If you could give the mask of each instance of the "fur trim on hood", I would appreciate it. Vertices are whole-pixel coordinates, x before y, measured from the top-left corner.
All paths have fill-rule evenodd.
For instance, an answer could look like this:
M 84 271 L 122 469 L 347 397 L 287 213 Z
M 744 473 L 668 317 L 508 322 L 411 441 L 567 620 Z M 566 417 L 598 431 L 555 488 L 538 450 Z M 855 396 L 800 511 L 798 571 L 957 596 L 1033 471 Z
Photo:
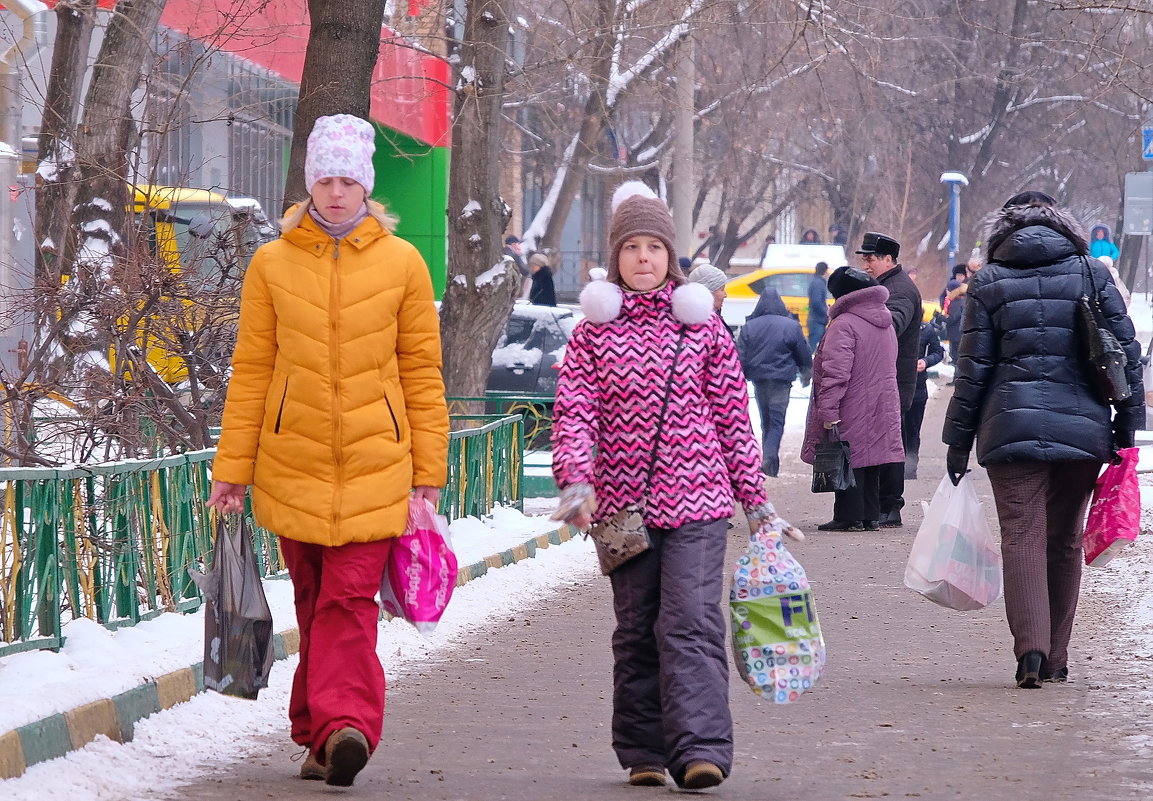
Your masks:
M 586 318 L 592 323 L 601 324 L 610 322 L 620 314 L 623 303 L 624 291 L 615 284 L 607 281 L 591 281 L 580 293 L 580 306 Z M 677 287 L 672 293 L 671 303 L 673 315 L 684 325 L 697 325 L 707 322 L 714 313 L 712 293 L 701 284 L 689 283 Z
M 1081 223 L 1062 207 L 1034 204 L 1019 206 L 1012 206 L 998 210 L 987 219 L 985 225 L 986 234 L 985 238 L 986 244 L 984 255 L 986 262 L 994 261 L 997 248 L 1016 231 L 1030 226 L 1042 226 L 1050 228 L 1063 236 L 1071 242 L 1079 255 L 1087 255 L 1089 251 L 1086 233 Z

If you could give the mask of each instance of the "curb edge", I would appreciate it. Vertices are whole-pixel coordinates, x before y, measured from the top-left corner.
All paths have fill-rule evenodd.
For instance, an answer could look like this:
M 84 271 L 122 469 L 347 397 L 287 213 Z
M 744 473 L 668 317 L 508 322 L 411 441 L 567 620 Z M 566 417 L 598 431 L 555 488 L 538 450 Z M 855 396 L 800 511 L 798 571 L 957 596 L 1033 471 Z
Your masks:
M 109 698 L 95 700 L 61 713 L 57 713 L 0 734 L 0 780 L 20 777 L 33 765 L 63 756 L 86 745 L 101 734 L 123 744 L 133 739 L 136 723 L 154 714 L 171 708 L 204 692 L 203 663 L 199 663 L 167 673 Z M 493 570 L 534 557 L 538 550 L 571 540 L 578 532 L 567 523 L 558 528 L 458 569 L 457 588 Z M 274 659 L 279 661 L 299 652 L 299 630 L 294 627 L 273 635 Z

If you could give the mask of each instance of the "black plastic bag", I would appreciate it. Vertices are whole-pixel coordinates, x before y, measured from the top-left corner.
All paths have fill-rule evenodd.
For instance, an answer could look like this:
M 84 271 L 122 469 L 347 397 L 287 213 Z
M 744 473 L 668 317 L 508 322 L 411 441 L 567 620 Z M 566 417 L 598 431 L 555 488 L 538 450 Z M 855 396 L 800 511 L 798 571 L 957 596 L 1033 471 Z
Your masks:
M 855 487 L 855 478 L 850 461 L 850 447 L 848 442 L 840 440 L 838 431 L 835 425 L 829 431 L 830 441 L 820 442 L 815 445 L 811 491 L 815 493 L 842 491 Z
M 205 645 L 203 669 L 205 687 L 225 695 L 256 700 L 260 689 L 267 687 L 274 656 L 272 615 L 264 592 L 249 533 L 243 517 L 236 517 L 233 525 L 227 525 L 221 514 L 217 519 L 212 568 L 206 573 L 192 573 L 192 578 L 202 590 L 205 600 Z

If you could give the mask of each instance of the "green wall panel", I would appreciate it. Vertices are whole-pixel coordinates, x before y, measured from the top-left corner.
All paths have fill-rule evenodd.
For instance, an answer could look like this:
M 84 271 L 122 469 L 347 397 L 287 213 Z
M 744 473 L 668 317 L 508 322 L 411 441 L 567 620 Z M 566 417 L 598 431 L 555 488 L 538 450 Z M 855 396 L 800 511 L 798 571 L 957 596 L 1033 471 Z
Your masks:
M 416 246 L 429 266 L 437 299 L 442 296 L 445 284 L 447 255 L 447 219 L 446 215 L 450 150 L 442 147 L 433 147 L 391 129 L 379 126 L 374 159 L 375 177 L 374 198 L 385 203 L 400 219 L 396 233 Z

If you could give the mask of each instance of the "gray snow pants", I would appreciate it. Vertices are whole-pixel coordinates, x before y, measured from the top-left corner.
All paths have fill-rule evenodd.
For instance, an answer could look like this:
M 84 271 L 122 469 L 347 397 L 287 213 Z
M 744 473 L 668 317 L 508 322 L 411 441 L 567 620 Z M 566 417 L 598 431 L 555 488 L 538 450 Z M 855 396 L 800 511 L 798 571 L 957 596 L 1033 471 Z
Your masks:
M 704 759 L 720 767 L 727 777 L 732 767 L 733 729 L 729 703 L 725 613 L 721 605 L 728 520 L 695 521 L 674 529 L 649 528 L 654 549 L 625 563 L 611 574 L 617 625 L 612 641 L 615 662 L 612 731 L 614 749 L 622 766 L 664 765 L 678 781 L 689 762 Z

